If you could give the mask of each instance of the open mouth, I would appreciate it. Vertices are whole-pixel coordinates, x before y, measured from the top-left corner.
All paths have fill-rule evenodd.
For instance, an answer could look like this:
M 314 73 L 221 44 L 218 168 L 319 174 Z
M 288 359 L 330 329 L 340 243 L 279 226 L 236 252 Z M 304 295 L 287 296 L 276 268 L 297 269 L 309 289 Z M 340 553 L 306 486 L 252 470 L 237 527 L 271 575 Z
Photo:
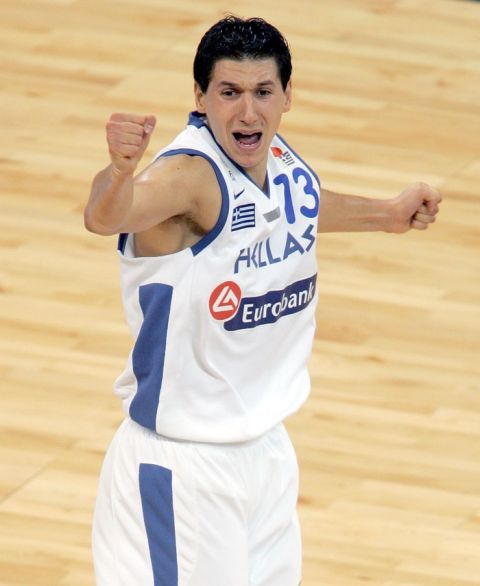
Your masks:
M 262 136 L 262 132 L 248 133 L 234 132 L 233 135 L 238 145 L 243 149 L 254 149 L 260 142 Z

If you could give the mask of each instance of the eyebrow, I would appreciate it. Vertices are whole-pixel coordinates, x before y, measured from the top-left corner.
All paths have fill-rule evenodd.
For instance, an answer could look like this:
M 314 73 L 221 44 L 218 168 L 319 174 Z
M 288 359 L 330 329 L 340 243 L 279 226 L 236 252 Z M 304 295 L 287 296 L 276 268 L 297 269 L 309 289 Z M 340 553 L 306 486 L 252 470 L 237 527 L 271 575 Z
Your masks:
M 264 80 L 266 81 L 262 81 L 257 84 L 256 83 L 256 87 L 265 86 L 274 86 L 276 85 L 274 81 L 272 80 Z M 226 81 L 222 81 L 217 85 L 221 86 L 236 87 L 241 87 L 235 82 Z

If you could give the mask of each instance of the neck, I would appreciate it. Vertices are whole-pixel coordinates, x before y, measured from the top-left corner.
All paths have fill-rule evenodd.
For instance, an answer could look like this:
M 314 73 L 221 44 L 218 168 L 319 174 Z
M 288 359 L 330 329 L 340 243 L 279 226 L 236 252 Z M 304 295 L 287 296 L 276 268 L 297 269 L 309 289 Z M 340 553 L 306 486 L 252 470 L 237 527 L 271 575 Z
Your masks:
M 244 169 L 245 172 L 250 178 L 257 186 L 262 191 L 267 194 L 269 193 L 268 175 L 266 169 L 260 172 L 258 171 L 251 171 Z

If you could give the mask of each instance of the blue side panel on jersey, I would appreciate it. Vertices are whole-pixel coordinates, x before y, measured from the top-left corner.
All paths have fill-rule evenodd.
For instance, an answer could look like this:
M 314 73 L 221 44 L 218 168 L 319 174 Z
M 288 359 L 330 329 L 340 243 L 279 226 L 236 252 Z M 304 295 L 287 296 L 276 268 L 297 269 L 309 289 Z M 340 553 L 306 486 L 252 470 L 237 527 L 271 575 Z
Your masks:
M 144 316 L 144 320 L 133 351 L 132 359 L 134 373 L 137 379 L 137 392 L 130 406 L 129 413 L 132 419 L 141 425 L 156 431 L 156 418 L 164 370 L 166 343 L 173 288 L 169 285 L 153 283 L 141 286 L 139 290 L 139 301 Z
M 202 157 L 208 161 L 212 167 L 214 171 L 221 190 L 222 202 L 219 217 L 216 224 L 213 229 L 198 242 L 191 247 L 192 253 L 195 256 L 207 247 L 220 233 L 224 226 L 228 216 L 229 202 L 228 188 L 224 178 L 220 169 L 214 160 L 202 151 L 191 149 L 182 148 L 176 149 L 162 153 L 161 157 L 165 157 L 185 154 L 191 156 L 198 156 Z
M 156 465 L 142 463 L 139 470 L 139 483 L 145 527 L 148 541 L 154 580 L 154 586 L 178 586 L 178 567 L 176 545 L 174 513 L 173 508 L 172 473 L 169 469 Z

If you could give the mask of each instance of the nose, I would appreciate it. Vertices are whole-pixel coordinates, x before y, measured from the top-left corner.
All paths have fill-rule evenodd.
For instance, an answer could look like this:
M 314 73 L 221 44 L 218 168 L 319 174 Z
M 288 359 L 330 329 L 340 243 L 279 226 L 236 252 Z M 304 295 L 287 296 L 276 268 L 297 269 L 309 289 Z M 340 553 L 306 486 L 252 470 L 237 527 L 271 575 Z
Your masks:
M 255 105 L 254 97 L 249 93 L 245 92 L 242 97 L 241 104 L 240 119 L 242 123 L 249 126 L 253 125 L 257 120 L 257 115 Z

